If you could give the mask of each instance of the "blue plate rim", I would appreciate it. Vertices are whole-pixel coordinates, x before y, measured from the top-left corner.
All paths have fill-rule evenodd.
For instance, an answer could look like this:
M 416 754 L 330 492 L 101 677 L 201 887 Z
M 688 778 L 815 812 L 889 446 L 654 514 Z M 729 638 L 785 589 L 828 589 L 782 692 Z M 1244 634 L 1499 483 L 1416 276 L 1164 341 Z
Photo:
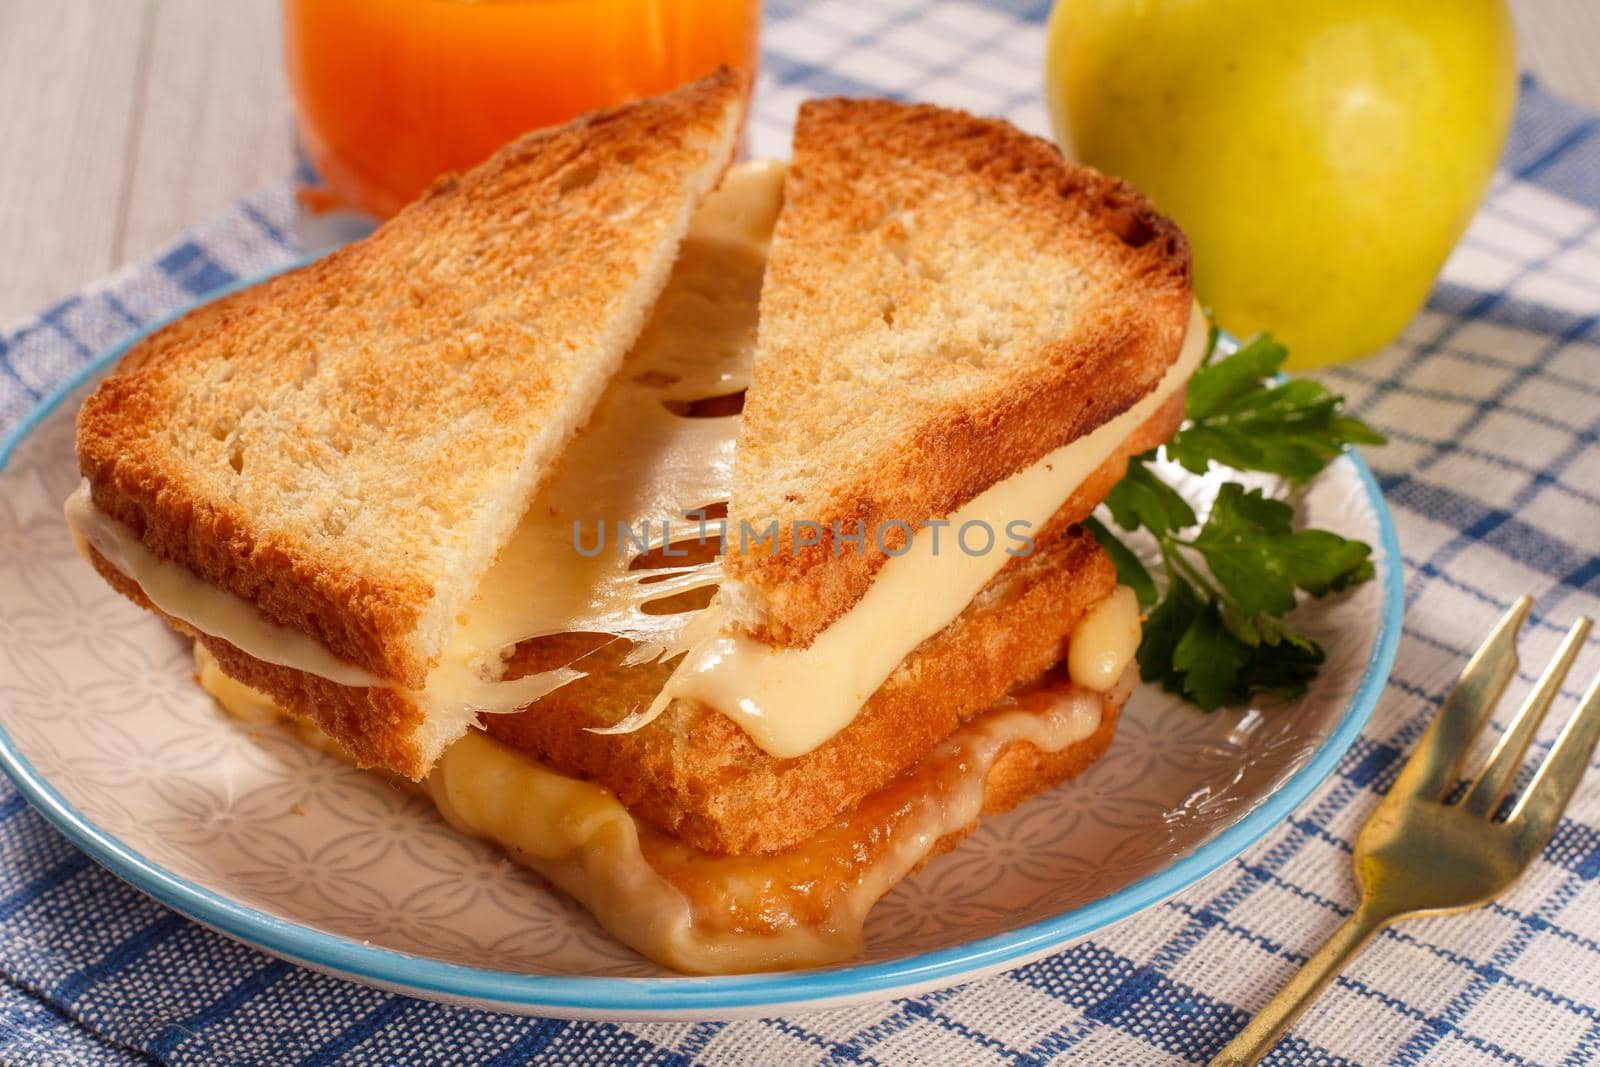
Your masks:
M 153 863 L 78 812 L 32 765 L 0 723 L 0 767 L 34 808 L 97 862 L 163 904 L 219 932 L 283 958 L 357 980 L 438 999 L 582 1013 L 685 1015 L 854 1000 L 942 983 L 955 984 L 975 974 L 1020 965 L 1165 900 L 1227 863 L 1293 812 L 1330 774 L 1357 737 L 1382 695 L 1398 648 L 1403 616 L 1403 563 L 1395 527 L 1377 480 L 1354 450 L 1347 453 L 1378 522 L 1384 602 L 1377 636 L 1355 692 L 1342 718 L 1306 764 L 1244 817 L 1187 855 L 1102 899 L 998 935 L 893 960 L 812 970 L 725 976 L 635 978 L 521 974 L 452 963 L 367 944 L 291 922 L 236 902 Z M 311 261 L 307 256 L 272 271 L 217 288 L 184 307 L 137 330 L 90 361 L 50 392 L 0 443 L 0 472 L 5 469 L 18 446 L 77 389 L 118 359 L 137 341 L 199 306 Z

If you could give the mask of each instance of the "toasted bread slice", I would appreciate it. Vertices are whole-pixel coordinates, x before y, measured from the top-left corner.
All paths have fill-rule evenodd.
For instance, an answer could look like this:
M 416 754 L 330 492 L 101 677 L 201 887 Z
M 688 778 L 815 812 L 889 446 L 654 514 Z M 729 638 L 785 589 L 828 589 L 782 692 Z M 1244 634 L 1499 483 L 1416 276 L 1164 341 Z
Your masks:
M 483 732 L 559 772 L 596 782 L 614 792 L 636 818 L 706 853 L 748 855 L 789 849 L 838 818 L 912 766 L 967 719 L 985 710 L 1021 681 L 1035 677 L 1062 659 L 1076 622 L 1115 588 L 1115 569 L 1089 533 L 1076 525 L 1038 537 L 1039 551 L 1012 563 L 958 619 L 917 649 L 840 734 L 805 756 L 779 760 L 762 751 L 730 719 L 693 701 L 674 701 L 666 713 L 634 733 L 597 736 L 589 727 L 612 725 L 655 694 L 671 670 L 660 662 L 626 667 L 616 646 L 604 643 L 589 664 L 595 672 L 556 691 L 521 712 L 484 717 Z M 320 706 L 314 724 L 372 721 L 384 713 L 374 698 L 386 691 L 353 688 L 257 660 L 216 637 L 196 635 L 227 676 L 258 691 L 298 719 L 311 702 Z M 517 651 L 512 669 L 533 670 L 589 651 L 581 634 L 529 642 Z M 363 767 L 373 762 L 341 745 L 350 759 Z M 369 736 L 358 729 L 341 731 L 344 736 Z
M 756 358 L 739 440 L 729 519 L 763 530 L 776 521 L 780 538 L 726 557 L 722 602 L 733 622 L 769 644 L 802 646 L 859 600 L 886 556 L 870 536 L 865 550 L 835 551 L 833 523 L 847 531 L 945 517 L 984 490 L 1122 413 L 1155 388 L 1180 350 L 1191 308 L 1189 248 L 1180 230 L 1126 184 L 1063 160 L 1054 147 L 1005 123 L 931 106 L 837 99 L 807 103 L 800 109 L 791 165 L 762 292 Z M 816 522 L 825 531 L 819 543 L 797 549 L 792 534 L 798 521 Z
M 604 645 L 589 663 L 594 673 L 542 698 L 524 713 L 487 718 L 485 732 L 539 758 L 555 769 L 595 781 L 614 791 L 637 817 L 706 852 L 746 854 L 784 850 L 827 824 L 923 757 L 961 722 L 991 705 L 1020 680 L 1032 678 L 1062 658 L 1070 635 L 1083 615 L 1111 593 L 1117 580 L 1110 560 L 1078 522 L 1122 476 L 1128 457 L 1166 440 L 1182 417 L 1181 394 L 1142 427 L 1085 484 L 1037 537 L 1034 554 L 1012 559 L 955 620 L 916 647 L 846 726 L 822 746 L 785 760 L 767 754 L 730 718 L 693 700 L 674 699 L 662 715 L 631 734 L 595 735 L 588 728 L 610 726 L 652 699 L 671 671 L 668 663 L 606 670 L 622 653 Z M 532 644 L 519 649 L 512 668 L 530 670 L 570 661 L 590 648 L 574 637 L 567 643 Z
M 919 760 L 833 821 L 786 848 L 764 855 L 720 855 L 699 849 L 650 824 L 602 792 L 552 773 L 538 756 L 470 733 L 422 786 L 455 828 L 487 839 L 579 901 L 619 940 L 668 967 L 693 973 L 730 973 L 817 966 L 844 961 L 860 952 L 867 916 L 880 897 L 977 828 L 982 817 L 998 814 L 1089 768 L 1109 748 L 1136 672 L 1103 694 L 1072 687 L 1064 670 L 1055 669 L 1018 687 L 968 720 Z
M 904 877 L 884 878 L 885 867 L 894 867 L 927 802 L 953 809 L 960 806 L 962 777 L 936 749 L 863 799 L 845 815 L 784 850 L 764 857 L 720 856 L 689 847 L 649 826 L 641 826 L 640 844 L 643 855 L 660 877 L 673 884 L 689 902 L 691 913 L 711 936 L 738 937 L 746 956 L 733 953 L 734 967 L 714 958 L 708 966 L 664 956 L 650 942 L 634 943 L 627 925 L 596 910 L 598 917 L 623 940 L 667 965 L 715 971 L 814 966 L 846 960 L 860 952 L 861 920 L 877 898 L 861 899 L 864 885 L 887 892 Z M 999 749 L 982 773 L 980 806 L 972 817 L 911 852 L 915 858 L 906 876 L 954 849 L 987 817 L 1001 814 L 1087 770 L 1108 750 L 1133 685 L 1127 683 L 1099 696 L 1100 720 L 1094 732 L 1061 748 L 1047 751 L 1026 740 L 1012 740 Z M 820 927 L 835 935 L 811 940 L 811 955 L 761 952 L 761 938 L 780 938 L 798 923 Z M 1010 698 L 972 718 L 945 741 L 947 745 L 981 729 L 1019 704 Z M 1033 695 L 1045 697 L 1071 687 L 1062 675 L 1052 671 Z M 592 908 L 604 900 L 581 899 Z
M 816 750 L 794 759 L 777 759 L 764 752 L 729 718 L 696 702 L 676 699 L 661 717 L 633 733 L 600 736 L 588 728 L 611 726 L 654 697 L 672 670 L 666 662 L 623 667 L 626 646 L 601 635 L 565 635 L 524 643 L 511 658 L 512 676 L 581 660 L 591 675 L 556 691 L 520 713 L 485 717 L 486 732 L 542 759 L 556 770 L 593 780 L 615 791 L 638 817 L 708 852 L 744 854 L 785 849 L 841 814 L 920 758 L 966 717 L 988 706 L 1021 679 L 1035 675 L 1062 657 L 1064 643 L 1085 611 L 1111 592 L 1115 579 L 1111 563 L 1077 523 L 1122 475 L 1128 457 L 1167 439 L 1183 415 L 1181 393 L 1138 431 L 1084 483 L 1036 540 L 1035 554 L 1013 559 L 958 618 L 915 650 L 844 730 Z M 198 638 L 228 676 L 269 695 L 278 706 L 332 735 L 359 766 L 382 766 L 419 780 L 430 768 L 394 742 L 418 710 L 392 689 L 352 687 L 254 658 L 220 638 L 202 635 L 169 616 L 174 627 Z M 137 586 L 90 548 L 90 559 L 106 580 L 136 602 L 155 610 Z
M 342 659 L 397 687 L 421 688 L 471 594 L 551 466 L 585 420 L 643 324 L 668 275 L 693 210 L 730 161 L 746 95 L 743 76 L 727 69 L 672 93 L 524 136 L 466 175 L 445 177 L 368 239 L 195 314 L 146 340 L 85 404 L 79 417 L 78 456 L 97 508 L 132 528 L 153 553 L 254 604 L 269 621 L 311 635 Z M 468 724 L 470 710 L 459 718 L 418 740 L 423 764 Z
M 586 728 L 611 725 L 654 696 L 671 670 L 664 664 L 597 672 L 550 694 L 520 714 L 488 717 L 483 726 L 488 735 L 536 756 L 550 767 L 606 785 L 638 818 L 705 852 L 729 854 L 767 853 L 789 848 L 836 819 L 917 761 L 966 719 L 991 705 L 1019 681 L 1034 677 L 1059 660 L 1076 622 L 1115 588 L 1114 568 L 1082 526 L 1038 540 L 1038 552 L 1008 568 L 958 618 L 911 653 L 844 729 L 820 746 L 800 756 L 782 760 L 765 753 L 733 720 L 695 701 L 675 700 L 659 718 L 631 733 L 598 737 Z M 557 662 L 570 658 L 571 648 L 558 648 Z
M 637 818 L 608 791 L 553 771 L 535 755 L 471 731 L 449 749 L 417 790 L 430 798 L 452 828 L 489 841 L 577 900 L 619 940 L 669 968 L 695 973 L 730 973 L 817 966 L 845 960 L 859 952 L 868 913 L 883 894 L 974 830 L 981 817 L 1003 812 L 1066 778 L 1080 774 L 1106 751 L 1133 683 L 1132 669 L 1107 693 L 1089 693 L 1075 687 L 1059 666 L 1008 693 L 993 707 L 971 718 L 915 764 L 838 819 L 788 848 L 762 856 L 730 856 L 704 852 Z M 199 679 L 225 709 L 252 725 L 283 715 L 269 697 L 224 675 L 204 648 L 195 650 Z M 350 763 L 351 754 L 318 730 L 301 728 L 302 741 Z

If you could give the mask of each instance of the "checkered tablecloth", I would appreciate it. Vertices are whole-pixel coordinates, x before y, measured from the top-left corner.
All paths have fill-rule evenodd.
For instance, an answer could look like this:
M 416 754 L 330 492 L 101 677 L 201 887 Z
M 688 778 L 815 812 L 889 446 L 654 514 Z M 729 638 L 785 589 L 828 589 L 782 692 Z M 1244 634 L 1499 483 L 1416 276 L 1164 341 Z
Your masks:
M 1407 620 L 1393 679 L 1370 725 L 1327 784 L 1262 842 L 1186 893 L 1054 957 L 963 989 L 832 1013 L 726 1024 L 609 1024 L 516 1018 L 405 999 L 301 970 L 215 935 L 157 906 L 86 859 L 0 784 L 0 1061 L 8 1064 L 255 1063 L 1032 1063 L 1056 1058 L 1099 1065 L 1202 1061 L 1239 1027 L 1353 906 L 1349 843 L 1482 633 L 1519 592 L 1539 598 L 1523 661 L 1540 663 L 1574 614 L 1600 614 L 1600 145 L 1596 120 L 1526 83 L 1502 175 L 1426 309 L 1389 351 L 1324 376 L 1392 441 L 1368 455 L 1391 502 L 1406 557 Z M 1407 923 L 1379 937 L 1280 1046 L 1271 1063 L 1586 1063 L 1600 1057 L 1600 775 L 1594 776 L 1530 875 L 1499 903 L 1466 917 Z M 1001 114 L 1044 133 L 1039 87 L 1044 0 L 1000 4 L 770 3 L 751 151 L 783 157 L 795 103 L 814 94 L 900 94 Z M 53 385 L 129 331 L 223 283 L 277 266 L 294 255 L 287 180 L 182 237 L 161 254 L 0 334 L 0 435 L 15 426 Z M 1600 668 L 1592 647 L 1574 677 Z

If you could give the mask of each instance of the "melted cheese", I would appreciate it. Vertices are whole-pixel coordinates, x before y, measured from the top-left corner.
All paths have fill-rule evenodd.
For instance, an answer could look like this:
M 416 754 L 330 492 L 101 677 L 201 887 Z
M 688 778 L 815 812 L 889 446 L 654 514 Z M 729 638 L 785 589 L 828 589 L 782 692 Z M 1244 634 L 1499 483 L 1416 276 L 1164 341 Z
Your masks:
M 516 711 L 583 674 L 571 666 L 505 681 L 504 658 L 522 640 L 562 632 L 605 632 L 634 643 L 629 663 L 684 651 L 680 639 L 691 614 L 651 612 L 650 603 L 717 583 L 721 571 L 715 563 L 638 570 L 636 558 L 663 545 L 662 520 L 678 522 L 674 539 L 700 534 L 690 512 L 727 499 L 739 416 L 697 417 L 682 413 L 693 402 L 737 393 L 748 385 L 764 256 L 781 203 L 785 166 L 756 161 L 736 166 L 696 213 L 669 282 L 627 363 L 481 583 L 459 627 L 421 691 L 396 689 L 421 708 L 448 716 Z M 142 589 L 154 606 L 195 630 L 225 640 L 258 659 L 358 688 L 391 685 L 335 656 L 314 638 L 266 619 L 254 605 L 149 552 L 134 531 L 94 508 L 85 483 L 66 503 L 66 519 L 81 547 L 86 542 Z M 638 532 L 648 523 L 653 534 L 626 552 L 617 550 L 618 523 Z M 591 545 L 599 522 L 608 528 L 604 552 L 582 555 L 574 544 Z
M 624 368 L 484 579 L 422 691 L 400 690 L 411 702 L 448 720 L 516 711 L 584 674 L 582 661 L 515 679 L 504 679 L 506 658 L 520 641 L 563 632 L 606 633 L 629 643 L 628 665 L 684 654 L 668 685 L 647 711 L 611 729 L 635 729 L 677 696 L 696 698 L 736 720 L 763 749 L 779 757 L 803 754 L 839 732 L 915 645 L 949 624 L 1007 561 L 1003 533 L 1014 519 L 1038 528 L 1106 457 L 1187 379 L 1199 359 L 1206 330 L 1196 312 L 1181 356 L 1154 392 L 1120 417 L 996 485 L 950 516 L 939 553 L 927 529 L 913 537 L 907 553 L 887 561 L 863 599 L 805 649 L 774 649 L 727 630 L 715 610 L 661 610 L 664 600 L 716 586 L 722 570 L 711 554 L 673 566 L 661 550 L 707 531 L 688 516 L 728 499 L 738 415 L 699 416 L 686 410 L 694 401 L 737 393 L 748 381 L 765 253 L 782 199 L 783 165 L 751 162 L 734 168 L 697 213 L 663 296 Z M 149 553 L 134 532 L 94 509 L 84 486 L 66 504 L 74 533 L 135 582 L 159 609 L 197 631 L 226 640 L 256 658 L 358 688 L 391 684 L 335 657 L 315 639 L 267 620 L 254 606 Z M 1000 534 L 992 551 L 973 557 L 956 548 L 956 531 L 975 520 Z M 1102 649 L 1072 661 L 1103 660 L 1089 686 L 1120 675 L 1119 658 Z M 619 551 L 618 523 L 650 534 Z M 593 547 L 601 523 L 609 539 L 598 553 L 579 552 Z M 1108 628 L 1085 630 L 1084 644 Z
M 156 557 L 128 527 L 104 514 L 93 505 L 86 479 L 65 503 L 65 516 L 78 550 L 87 557 L 86 546 L 92 546 L 109 564 L 138 585 L 145 596 L 158 610 L 205 634 L 223 636 L 241 650 L 265 662 L 305 671 L 344 685 L 360 687 L 380 684 L 374 676 L 333 656 L 319 641 L 298 631 L 271 623 L 249 602 L 205 582 L 184 567 Z
M 716 561 L 640 568 L 639 558 L 676 542 L 717 536 L 713 525 L 690 518 L 699 509 L 728 500 L 739 415 L 685 415 L 693 402 L 734 395 L 748 386 L 766 250 L 781 201 L 784 166 L 760 161 L 735 167 L 700 208 L 649 324 L 582 433 L 573 442 L 483 582 L 468 614 L 453 654 L 488 661 L 529 638 L 568 632 L 609 633 L 634 644 L 630 663 L 682 652 L 681 635 L 692 613 L 653 612 L 647 608 L 674 595 L 714 586 L 721 578 Z M 634 542 L 622 542 L 621 527 L 633 531 Z
M 1142 626 L 1137 597 L 1132 589 L 1119 585 L 1108 598 L 1091 608 L 1075 627 L 1069 642 L 1067 659 L 1069 674 L 1075 684 L 1097 692 L 1110 690 L 1122 676 L 1135 655 L 1142 637 Z
M 970 825 L 982 811 L 988 771 L 1005 746 L 1022 741 L 1052 753 L 1092 735 L 1101 723 L 1102 696 L 1071 687 L 1062 692 L 1040 690 L 1012 698 L 951 736 L 918 765 L 858 811 L 791 851 L 768 856 L 714 856 L 699 852 L 636 821 L 608 789 L 560 774 L 474 730 L 448 748 L 421 786 L 447 820 L 464 833 L 487 839 L 582 903 L 613 936 L 666 967 L 696 973 L 732 973 L 823 965 L 848 959 L 860 950 L 866 916 L 875 902 L 925 860 L 941 839 Z M 199 644 L 195 646 L 201 684 L 231 713 L 253 724 L 278 713 L 269 698 L 227 677 Z M 308 744 L 339 752 L 315 727 L 301 727 Z
M 1009 560 L 999 541 L 1009 524 L 1020 520 L 1039 531 L 1086 478 L 1185 384 L 1204 356 L 1207 327 L 1197 307 L 1192 316 L 1181 353 L 1155 390 L 1121 415 L 990 488 L 948 517 L 946 529 L 925 527 L 914 534 L 905 552 L 886 561 L 861 599 L 805 648 L 775 647 L 756 640 L 730 626 L 698 623 L 705 636 L 689 651 L 649 709 L 612 729 L 633 729 L 662 711 L 672 698 L 695 699 L 733 718 L 763 750 L 778 758 L 796 757 L 817 748 L 851 722 L 867 699 L 917 645 L 949 624 Z M 1120 675 L 1137 644 L 1121 640 L 1086 651 L 1071 662 L 1107 661 L 1092 672 L 1103 688 Z M 972 522 L 995 533 L 993 550 L 972 555 L 953 544 L 955 534 Z M 1084 632 L 1086 641 L 1110 635 L 1110 629 L 1096 626 Z
M 387 686 L 403 693 L 417 705 L 452 717 L 479 711 L 515 711 L 582 674 L 567 667 L 508 683 L 488 678 L 474 660 L 458 652 L 446 655 L 430 674 L 424 691 L 416 691 L 390 685 L 372 674 L 333 655 L 321 642 L 299 631 L 270 622 L 252 603 L 206 582 L 182 566 L 153 555 L 132 530 L 94 507 L 86 479 L 66 502 L 64 515 L 81 555 L 90 545 L 113 567 L 136 583 L 155 608 L 197 632 L 222 638 L 258 660 L 319 676 L 335 683 L 356 688 Z M 469 638 L 478 632 L 462 628 Z

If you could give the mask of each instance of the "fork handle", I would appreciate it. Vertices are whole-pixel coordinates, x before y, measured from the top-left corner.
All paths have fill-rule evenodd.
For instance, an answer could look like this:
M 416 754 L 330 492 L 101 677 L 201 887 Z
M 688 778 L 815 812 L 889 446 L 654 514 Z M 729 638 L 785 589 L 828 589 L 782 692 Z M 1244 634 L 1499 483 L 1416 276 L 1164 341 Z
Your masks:
M 1344 922 L 1283 988 L 1210 1063 L 1208 1067 L 1245 1067 L 1258 1063 L 1332 980 L 1372 937 L 1396 918 L 1394 914 L 1361 907 Z

